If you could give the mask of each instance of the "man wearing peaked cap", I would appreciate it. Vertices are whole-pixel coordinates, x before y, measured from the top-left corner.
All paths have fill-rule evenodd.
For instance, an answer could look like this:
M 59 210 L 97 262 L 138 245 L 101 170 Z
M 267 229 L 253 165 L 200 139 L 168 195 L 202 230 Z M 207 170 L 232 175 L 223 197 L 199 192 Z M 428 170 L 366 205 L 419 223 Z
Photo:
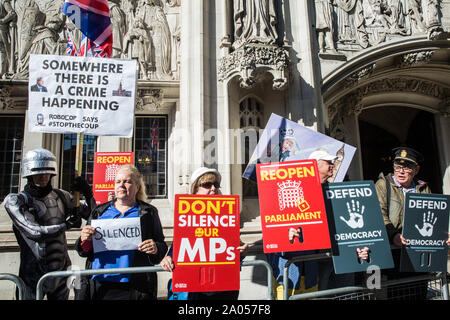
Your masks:
M 378 197 L 382 211 L 390 242 L 398 246 L 407 243 L 402 238 L 401 234 L 403 222 L 403 212 L 405 193 L 431 193 L 431 190 L 425 182 L 415 179 L 420 169 L 420 165 L 424 160 L 423 155 L 418 151 L 409 147 L 399 147 L 392 150 L 394 155 L 393 164 L 393 172 L 385 176 L 381 172 L 379 178 L 375 185 Z
M 415 179 L 419 171 L 424 159 L 421 153 L 409 147 L 399 147 L 392 150 L 393 154 L 393 172 L 385 176 L 381 172 L 375 186 L 388 236 L 390 243 L 398 247 L 403 245 L 407 245 L 406 239 L 402 236 L 402 228 L 403 224 L 405 195 L 407 193 L 431 193 L 430 189 L 426 183 Z M 415 274 L 400 272 L 400 250 L 399 248 L 391 250 L 395 267 L 392 269 L 383 270 L 383 274 L 387 276 L 388 280 L 392 280 L 415 275 Z M 414 294 L 409 296 L 410 299 L 416 300 L 425 300 L 427 289 L 427 283 L 422 281 L 416 284 L 416 290 Z M 400 289 L 396 294 L 401 296 L 405 292 Z M 390 297 L 388 294 L 388 299 L 395 299 L 395 296 Z
M 414 149 L 407 147 L 399 147 L 393 149 L 394 155 L 395 153 L 394 161 L 402 164 L 405 163 L 411 163 L 417 165 L 419 165 L 423 163 L 424 159 L 423 155 L 421 153 Z

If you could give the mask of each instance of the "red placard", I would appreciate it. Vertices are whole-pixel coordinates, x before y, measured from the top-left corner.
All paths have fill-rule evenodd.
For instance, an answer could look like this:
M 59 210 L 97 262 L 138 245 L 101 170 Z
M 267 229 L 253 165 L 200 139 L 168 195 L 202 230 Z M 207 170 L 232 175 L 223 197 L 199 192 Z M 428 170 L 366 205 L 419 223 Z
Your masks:
M 93 176 L 93 192 L 97 204 L 103 203 L 108 201 L 108 193 L 114 193 L 114 182 L 117 171 L 122 165 L 129 164 L 133 164 L 134 160 L 133 152 L 96 152 L 95 156 Z
M 301 160 L 267 164 L 257 164 L 257 177 L 264 249 L 265 253 L 309 250 L 330 248 L 329 232 L 321 184 L 316 160 Z M 289 228 L 299 229 L 301 238 L 295 238 L 292 244 L 289 240 Z
M 172 288 L 173 292 L 200 292 L 217 291 L 240 290 L 240 252 L 236 249 L 240 243 L 240 223 L 239 196 L 211 195 L 175 195 L 173 258 L 175 265 Z

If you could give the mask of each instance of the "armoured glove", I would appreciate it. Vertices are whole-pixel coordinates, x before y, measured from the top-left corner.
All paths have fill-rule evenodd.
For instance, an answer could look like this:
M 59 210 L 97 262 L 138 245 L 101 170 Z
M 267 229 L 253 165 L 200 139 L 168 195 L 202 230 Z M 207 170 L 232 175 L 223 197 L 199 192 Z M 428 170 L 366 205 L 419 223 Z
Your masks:
M 87 199 L 92 198 L 93 196 L 92 188 L 91 187 L 85 179 L 80 176 L 74 179 L 74 182 L 72 186 L 72 190 L 75 191 L 81 192 L 85 197 Z
M 81 217 L 78 213 L 79 207 L 75 207 L 77 208 L 73 208 L 73 212 L 65 222 L 67 230 L 71 229 L 72 228 L 80 228 L 81 226 L 82 221 Z

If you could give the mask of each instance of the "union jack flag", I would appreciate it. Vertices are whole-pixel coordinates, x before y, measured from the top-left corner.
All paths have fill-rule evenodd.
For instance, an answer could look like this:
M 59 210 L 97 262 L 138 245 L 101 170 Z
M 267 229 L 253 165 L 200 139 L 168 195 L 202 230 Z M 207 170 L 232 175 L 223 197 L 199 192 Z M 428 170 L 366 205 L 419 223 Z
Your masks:
M 83 34 L 80 49 L 78 52 L 78 56 L 97 57 L 101 57 L 110 58 L 112 53 L 112 46 L 108 43 L 106 43 L 101 46 L 99 46 L 94 43 L 90 40 L 89 39 L 86 41 L 86 37 Z M 85 51 L 86 43 L 87 41 L 88 45 L 87 53 L 85 56 Z
M 109 8 L 107 0 L 66 0 L 63 6 L 62 11 L 76 26 L 85 36 L 99 46 L 102 46 L 110 42 L 112 49 L 112 29 Z
M 72 56 L 78 56 L 78 50 L 75 44 L 70 36 L 70 34 L 67 30 L 67 37 L 68 41 L 65 53 Z
M 157 119 L 154 119 L 152 124 L 151 131 L 151 145 L 152 149 L 154 149 L 158 148 L 159 144 L 159 139 L 158 141 L 159 136 L 158 131 L 158 123 Z
M 153 119 L 151 130 L 150 148 L 152 161 L 157 161 L 157 155 L 159 143 L 158 124 L 158 123 L 157 119 Z

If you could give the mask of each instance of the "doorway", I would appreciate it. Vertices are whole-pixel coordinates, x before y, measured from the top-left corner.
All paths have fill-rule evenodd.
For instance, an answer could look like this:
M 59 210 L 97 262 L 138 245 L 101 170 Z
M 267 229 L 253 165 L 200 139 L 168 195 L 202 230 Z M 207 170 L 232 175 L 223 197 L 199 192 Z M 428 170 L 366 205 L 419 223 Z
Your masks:
M 391 106 L 393 107 L 379 107 L 364 110 L 359 117 L 360 138 L 363 170 L 363 176 L 365 180 L 371 180 L 376 181 L 380 172 L 387 174 L 392 172 L 392 149 L 399 146 L 408 146 L 417 150 L 423 154 L 425 159 L 417 178 L 427 182 L 433 193 L 442 193 L 442 180 L 440 176 L 440 169 L 438 159 L 438 150 L 434 118 L 432 113 L 414 108 Z

